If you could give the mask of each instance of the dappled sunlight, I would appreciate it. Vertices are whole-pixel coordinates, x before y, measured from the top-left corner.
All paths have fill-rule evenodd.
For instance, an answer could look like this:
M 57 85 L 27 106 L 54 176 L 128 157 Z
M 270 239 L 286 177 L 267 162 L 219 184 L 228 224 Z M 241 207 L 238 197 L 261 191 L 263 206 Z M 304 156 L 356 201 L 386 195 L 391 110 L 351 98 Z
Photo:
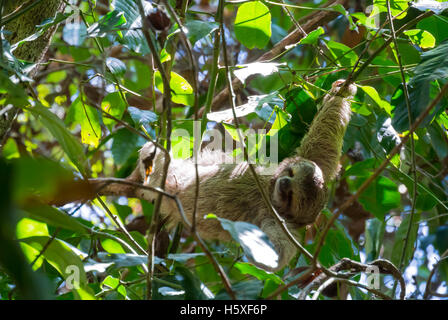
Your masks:
M 250 255 L 255 262 L 259 263 L 271 268 L 275 268 L 278 267 L 279 256 L 272 247 L 266 240 L 266 235 L 260 230 L 254 229 L 246 230 L 240 233 L 239 236 L 240 242 L 244 244 L 246 248 L 246 253 Z

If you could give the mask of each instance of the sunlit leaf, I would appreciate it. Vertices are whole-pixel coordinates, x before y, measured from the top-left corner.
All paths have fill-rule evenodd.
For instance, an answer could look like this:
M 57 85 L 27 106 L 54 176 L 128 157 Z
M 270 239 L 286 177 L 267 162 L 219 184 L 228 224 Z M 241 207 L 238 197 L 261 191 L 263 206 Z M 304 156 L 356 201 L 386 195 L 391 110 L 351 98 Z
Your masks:
M 376 89 L 370 86 L 360 86 L 361 89 L 376 103 L 379 107 L 383 109 L 384 109 L 390 116 L 392 107 L 391 106 L 387 101 L 382 99 L 376 90 Z
M 274 248 L 273 244 L 262 230 L 256 226 L 250 223 L 239 221 L 230 221 L 230 220 L 218 217 L 218 219 L 225 230 L 229 232 L 233 239 L 239 243 L 249 259 L 259 265 L 268 267 L 269 268 L 276 268 L 278 265 L 278 261 L 279 257 Z
M 122 26 L 126 23 L 126 19 L 123 12 L 115 10 L 114 11 L 108 12 L 105 16 L 101 17 L 98 21 L 90 26 L 87 30 L 88 37 L 105 37 L 109 33 L 113 31 L 119 31 Z
M 238 40 L 249 49 L 253 49 L 255 47 L 261 49 L 265 47 L 269 41 L 271 36 L 271 14 L 269 8 L 260 1 L 250 1 L 239 6 L 234 24 L 235 35 Z
M 321 27 L 316 28 L 318 29 L 311 31 L 313 32 L 308 33 L 308 35 L 300 40 L 299 44 L 309 44 L 316 45 L 320 36 L 321 35 L 325 33 L 324 29 Z
M 120 92 L 114 92 L 106 95 L 103 100 L 101 104 L 101 108 L 106 112 L 112 116 L 116 118 L 121 120 L 122 117 L 126 108 L 126 104 L 121 95 Z M 114 125 L 115 125 L 116 121 L 104 115 L 103 120 L 104 123 L 111 131 Z
M 246 83 L 245 82 L 248 77 L 252 75 L 259 74 L 263 76 L 267 76 L 279 71 L 277 67 L 283 64 L 268 62 L 255 62 L 250 64 L 242 65 L 237 65 L 238 69 L 234 70 L 235 75 L 242 83 Z
M 49 243 L 50 237 L 46 236 L 36 236 L 22 239 L 20 241 L 32 247 L 38 251 L 43 253 L 44 258 L 58 271 L 60 275 L 72 285 L 74 292 L 79 299 L 95 299 L 92 289 L 88 285 L 87 279 L 81 259 L 66 243 L 58 239 L 55 239 Z M 46 246 L 46 250 L 43 251 L 44 246 Z
M 354 66 L 357 60 L 358 60 L 358 56 L 356 54 L 352 49 L 345 45 L 341 43 L 330 40 L 328 42 L 327 40 L 327 45 L 331 51 L 333 58 L 340 62 L 343 66 Z
M 412 30 L 408 30 L 404 31 L 404 35 L 405 34 L 409 37 L 412 42 L 413 43 L 419 46 L 423 49 L 432 48 L 435 46 L 436 39 L 435 38 L 432 34 L 427 31 L 418 29 L 410 29 Z
M 176 103 L 192 106 L 194 103 L 194 97 L 193 90 L 192 86 L 188 82 L 188 81 L 178 74 L 174 72 L 171 72 L 170 84 L 171 94 L 171 100 Z M 164 89 L 163 83 L 161 75 L 159 71 L 154 73 L 156 87 L 163 93 Z
M 282 279 L 276 275 L 268 272 L 253 265 L 248 263 L 239 262 L 235 264 L 235 266 L 242 274 L 247 274 L 251 275 L 255 277 L 259 280 L 263 281 L 267 280 L 271 280 L 278 284 L 279 284 L 283 283 Z

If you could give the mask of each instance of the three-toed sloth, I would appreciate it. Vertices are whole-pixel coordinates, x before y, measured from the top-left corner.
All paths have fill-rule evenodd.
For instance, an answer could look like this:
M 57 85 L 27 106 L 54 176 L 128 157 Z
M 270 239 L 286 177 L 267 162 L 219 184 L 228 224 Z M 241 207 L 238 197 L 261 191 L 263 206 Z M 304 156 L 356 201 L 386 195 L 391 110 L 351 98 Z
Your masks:
M 339 161 L 344 135 L 351 116 L 350 100 L 356 92 L 355 85 L 343 86 L 344 80 L 337 80 L 329 94 L 324 97 L 322 104 L 295 154 L 281 162 L 273 173 L 262 172 L 267 169 L 260 166 L 256 167 L 262 185 L 270 196 L 271 201 L 276 210 L 285 220 L 291 231 L 314 222 L 317 216 L 325 206 L 327 201 L 327 183 L 336 177 L 339 169 Z M 257 225 L 268 236 L 279 256 L 278 266 L 273 268 L 262 266 L 270 270 L 282 269 L 293 257 L 297 251 L 267 207 L 246 162 L 234 164 L 224 161 L 226 154 L 220 151 L 212 151 L 203 150 L 197 158 L 200 185 L 197 206 L 197 215 L 196 226 L 199 233 L 204 239 L 231 240 L 230 234 L 222 228 L 218 219 L 204 219 L 205 214 L 213 213 L 219 217 L 235 221 L 244 221 Z M 166 183 L 166 192 L 177 195 L 181 202 L 186 215 L 191 223 L 194 208 L 196 181 L 194 161 L 173 159 L 170 163 Z M 161 182 L 165 154 L 156 149 L 152 143 L 147 143 L 142 147 L 134 175 L 138 176 L 139 180 L 154 187 L 159 187 Z M 165 196 L 162 201 L 161 213 L 167 220 L 168 229 L 182 221 L 175 202 Z M 136 191 L 138 197 L 153 201 L 157 197 L 157 193 L 145 190 Z M 148 165 L 153 169 L 149 175 Z

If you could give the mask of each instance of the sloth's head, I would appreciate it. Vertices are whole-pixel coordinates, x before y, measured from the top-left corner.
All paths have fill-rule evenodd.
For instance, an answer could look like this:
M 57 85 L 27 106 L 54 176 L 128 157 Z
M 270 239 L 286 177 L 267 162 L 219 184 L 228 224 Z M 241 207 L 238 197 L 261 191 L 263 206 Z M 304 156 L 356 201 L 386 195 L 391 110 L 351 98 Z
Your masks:
M 320 211 L 324 208 L 327 196 L 327 189 L 325 185 L 321 169 L 313 162 L 302 158 L 300 161 L 289 161 L 281 163 L 271 183 L 272 188 L 271 195 L 273 205 L 281 216 L 289 223 L 296 227 L 300 227 L 311 223 L 315 220 Z
M 353 84 L 349 84 L 348 86 L 344 86 L 344 85 L 346 81 L 342 79 L 339 79 L 332 84 L 331 95 L 337 95 L 346 98 L 350 98 L 356 95 L 357 89 L 357 87 Z
M 145 183 L 149 182 L 148 181 L 149 175 L 152 173 L 153 169 L 154 162 L 156 154 L 156 148 L 152 142 L 147 142 L 140 150 L 139 152 L 138 167 L 141 179 Z

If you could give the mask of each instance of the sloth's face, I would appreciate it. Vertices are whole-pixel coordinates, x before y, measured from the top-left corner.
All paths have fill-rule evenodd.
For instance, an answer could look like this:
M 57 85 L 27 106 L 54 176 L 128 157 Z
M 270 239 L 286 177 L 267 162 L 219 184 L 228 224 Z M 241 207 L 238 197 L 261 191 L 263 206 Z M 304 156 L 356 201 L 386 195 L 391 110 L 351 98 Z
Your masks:
M 325 204 L 327 192 L 321 170 L 314 162 L 303 159 L 301 161 L 287 165 L 278 176 L 275 181 L 272 197 L 272 201 L 274 206 L 285 220 L 296 227 L 300 227 L 312 223 L 323 208 Z

